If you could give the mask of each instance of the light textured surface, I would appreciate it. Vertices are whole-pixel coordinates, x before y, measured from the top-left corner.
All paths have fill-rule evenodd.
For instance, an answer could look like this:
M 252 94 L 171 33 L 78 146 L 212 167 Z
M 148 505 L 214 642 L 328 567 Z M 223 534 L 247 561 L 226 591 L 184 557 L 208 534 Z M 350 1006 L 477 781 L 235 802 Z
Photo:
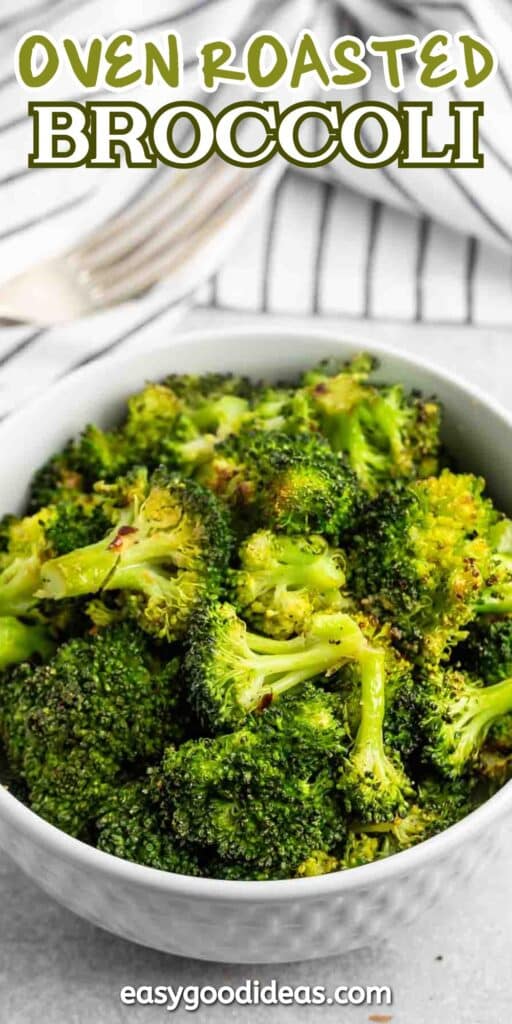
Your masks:
M 387 984 L 394 989 L 394 1007 L 379 1012 L 393 1015 L 393 1024 L 509 1024 L 511 1011 L 510 963 L 512 918 L 511 839 L 486 879 L 468 887 L 456 902 L 447 898 L 442 914 L 437 912 L 377 949 L 367 949 L 339 958 L 278 966 L 234 966 L 182 960 L 132 945 L 96 929 L 51 902 L 4 859 L 0 864 L 1 917 L 0 958 L 0 1019 L 3 1024 L 26 1024 L 35 1020 L 51 1024 L 116 1024 L 120 1021 L 135 1024 L 162 1019 L 190 1020 L 197 1016 L 184 1010 L 171 1015 L 159 1007 L 121 1007 L 118 992 L 125 984 L 204 985 L 239 985 L 247 978 L 258 978 L 262 985 L 274 977 L 283 985 L 323 984 L 332 988 L 341 984 Z M 199 1019 L 215 1024 L 228 1020 L 252 1024 L 286 1024 L 291 1021 L 362 1024 L 378 1009 L 358 1008 L 259 1007 L 245 1008 L 214 1007 L 198 1011 Z
M 133 946 L 99 931 L 56 906 L 3 858 L 0 862 L 0 1024 L 21 1024 L 36 1019 L 53 1024 L 83 1024 L 93 1019 L 109 1024 L 119 1021 L 141 1022 L 166 1012 L 159 1007 L 121 1007 L 118 994 L 123 985 L 239 984 L 247 978 L 259 978 L 262 984 L 275 977 L 282 984 L 324 984 L 333 988 L 339 984 L 388 984 L 394 989 L 395 1005 L 389 1012 L 398 1024 L 490 1024 L 509 1021 L 511 997 L 510 966 L 512 923 L 512 835 L 488 872 L 466 886 L 456 899 L 448 895 L 442 907 L 408 930 L 391 937 L 385 947 L 369 949 L 337 959 L 282 966 L 255 967 L 219 965 L 180 960 Z M 349 324 L 345 333 L 394 343 L 398 347 L 410 349 L 463 374 L 508 404 L 512 362 L 509 337 L 503 332 L 413 330 Z M 199 1018 L 214 1022 L 223 1020 L 284 1022 L 298 1017 L 305 1021 L 367 1021 L 374 1009 L 306 1008 L 218 1008 L 199 1010 Z M 174 1015 L 183 1020 L 191 1016 L 183 1010 Z

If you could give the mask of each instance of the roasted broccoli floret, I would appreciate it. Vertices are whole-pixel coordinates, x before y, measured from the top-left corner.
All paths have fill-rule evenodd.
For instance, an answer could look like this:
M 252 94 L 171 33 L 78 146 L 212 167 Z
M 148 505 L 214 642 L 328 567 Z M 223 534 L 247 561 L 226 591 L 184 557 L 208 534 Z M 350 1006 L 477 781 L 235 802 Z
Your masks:
M 53 511 L 46 509 L 39 513 L 19 519 L 13 516 L 6 517 L 2 523 L 2 549 L 0 553 L 0 615 L 16 616 L 25 614 L 33 608 L 36 602 L 35 594 L 40 582 L 41 565 L 48 552 L 49 545 L 46 532 L 46 524 L 53 521 Z
M 489 532 L 489 540 L 492 550 L 492 561 L 490 575 L 476 603 L 475 610 L 477 614 L 506 615 L 512 614 L 512 521 L 502 518 L 492 526 Z
M 512 675 L 512 617 L 494 620 L 484 616 L 469 624 L 466 638 L 453 650 L 452 660 L 455 666 L 460 668 L 485 680 L 487 684 L 498 682 Z
M 62 499 L 73 499 L 76 495 L 85 493 L 86 488 L 84 480 L 74 464 L 73 455 L 73 442 L 70 442 L 63 451 L 52 456 L 39 469 L 35 474 L 31 482 L 27 510 L 27 514 L 31 514 L 46 506 L 55 504 Z
M 335 451 L 345 452 L 362 486 L 372 494 L 392 480 L 431 476 L 438 471 L 440 408 L 435 400 L 424 400 L 416 394 L 407 394 L 401 385 L 381 386 L 370 384 L 368 378 L 377 365 L 376 360 L 362 354 L 341 367 L 331 363 L 325 363 L 305 374 L 304 384 L 321 427 Z
M 384 724 L 386 705 L 386 653 L 378 649 L 368 649 L 361 659 L 361 706 L 359 727 L 347 762 L 343 767 L 339 783 L 348 812 L 366 822 L 389 820 L 405 812 L 414 791 L 412 784 L 405 774 L 398 752 L 386 746 L 384 736 Z
M 0 561 L 0 615 L 24 615 L 32 610 L 37 603 L 36 592 L 40 584 L 41 569 L 45 560 L 63 554 L 77 546 L 86 544 L 102 535 L 107 527 L 108 521 L 102 510 L 100 501 L 93 496 L 71 492 L 58 500 L 56 504 L 42 508 L 32 515 L 19 518 L 11 515 L 3 518 L 0 528 L 1 538 Z
M 230 604 L 209 604 L 195 617 L 190 629 L 185 666 L 190 682 L 191 693 L 201 719 L 212 728 L 219 731 L 235 727 L 252 711 L 263 708 L 289 690 L 306 681 L 333 672 L 345 662 L 359 658 L 365 645 L 364 637 L 355 621 L 344 613 L 317 613 L 313 615 L 306 633 L 293 639 L 279 640 L 250 632 Z
M 165 378 L 163 385 L 170 390 L 185 407 L 190 410 L 197 410 L 201 413 L 213 402 L 224 396 L 241 398 L 246 401 L 252 400 L 254 395 L 258 393 L 258 385 L 254 384 L 246 377 L 230 373 L 207 372 L 203 374 L 170 374 Z M 213 413 L 207 412 L 208 420 L 211 421 Z
M 480 751 L 476 767 L 479 778 L 487 784 L 488 792 L 484 794 L 485 798 L 489 797 L 512 778 L 512 745 L 510 741 L 510 721 L 508 727 L 508 748 L 504 749 L 499 742 L 494 741 L 491 730 L 489 738 Z
M 297 877 L 315 877 L 330 873 L 339 869 L 341 865 L 338 858 L 322 850 L 315 850 L 300 864 L 297 870 Z
M 491 727 L 503 717 L 512 713 L 512 681 L 511 677 L 489 686 L 459 670 L 449 668 L 444 671 L 431 671 L 423 681 L 421 689 L 421 699 L 424 707 L 423 727 L 427 741 L 424 748 L 425 754 L 442 774 L 449 778 L 457 778 L 472 769 Z
M 201 875 L 197 851 L 173 836 L 161 805 L 159 791 L 151 773 L 145 777 L 129 782 L 111 792 L 105 802 L 97 822 L 97 847 L 104 852 L 120 858 L 164 871 L 188 875 Z
M 173 433 L 182 405 L 171 390 L 161 384 L 148 384 L 143 390 L 130 397 L 127 404 L 127 416 L 122 424 L 110 430 L 101 429 L 95 425 L 88 425 L 79 438 L 72 443 L 69 456 L 74 467 L 91 487 L 98 480 L 113 481 L 142 463 L 153 469 L 161 462 L 161 451 L 166 441 Z
M 96 494 L 88 495 L 77 494 L 72 497 L 62 498 L 54 505 L 40 511 L 38 515 L 44 522 L 48 555 L 54 557 L 66 554 L 78 547 L 83 547 L 100 539 L 110 526 L 109 519 L 104 510 L 101 496 Z
M 231 506 L 245 529 L 253 523 L 262 524 L 273 530 L 290 534 L 318 533 L 328 537 L 337 537 L 352 521 L 359 498 L 359 492 L 354 475 L 341 456 L 334 454 L 324 440 L 314 434 L 302 433 L 292 437 L 276 432 L 246 431 L 232 437 L 218 446 L 212 459 L 201 469 L 198 479 Z
M 44 818 L 73 835 L 81 835 L 100 811 L 113 786 L 122 783 L 122 773 L 130 766 L 159 759 L 167 742 L 184 738 L 180 706 L 181 692 L 176 680 L 177 660 L 165 662 L 153 654 L 143 633 L 128 625 L 120 625 L 91 636 L 72 640 L 60 646 L 51 660 L 38 668 L 24 663 L 5 675 L 0 690 L 0 732 L 10 763 L 27 783 L 32 808 Z
M 58 599 L 115 591 L 124 592 L 124 606 L 144 629 L 158 637 L 172 640 L 181 635 L 199 601 L 207 594 L 211 597 L 219 591 L 222 576 L 229 554 L 229 532 L 223 511 L 213 496 L 191 481 L 184 481 L 159 470 L 150 476 L 145 469 L 139 469 L 109 488 L 104 488 L 106 508 L 111 502 L 110 515 L 113 526 L 102 540 L 46 562 L 42 569 L 39 598 Z
M 304 862 L 319 850 L 331 851 L 344 836 L 343 814 L 336 797 L 336 771 L 346 749 L 346 737 L 339 700 L 310 686 L 257 715 L 251 716 L 245 727 L 233 733 L 182 745 L 178 750 L 167 749 L 162 763 L 162 779 L 174 833 L 184 840 L 204 847 L 225 864 L 224 876 L 229 876 L 229 864 L 247 865 L 257 877 L 283 878 L 293 876 Z
M 343 868 L 351 868 L 396 854 L 430 838 L 437 833 L 445 830 L 472 811 L 475 806 L 472 791 L 460 786 L 450 786 L 432 778 L 419 785 L 417 798 L 402 817 L 397 817 L 392 820 L 364 824 L 353 822 L 349 826 L 343 861 Z
M 315 432 L 319 430 L 319 426 L 313 412 L 312 404 L 307 394 L 304 390 L 292 388 L 263 386 L 255 389 L 249 416 L 246 422 L 254 430 L 277 431 L 282 434 L 295 435 L 310 431 Z
M 189 474 L 210 457 L 216 444 L 231 433 L 240 429 L 249 414 L 250 385 L 248 381 L 228 375 L 208 374 L 202 376 L 190 375 L 168 377 L 161 385 L 151 384 L 128 401 L 128 419 L 120 432 L 137 454 L 137 460 L 151 466 L 162 464 Z
M 342 589 L 345 583 L 344 557 L 340 551 L 331 549 L 323 538 L 317 535 L 293 537 L 262 530 L 253 534 L 244 542 L 239 551 L 240 568 L 231 573 L 231 587 L 234 603 L 243 618 L 249 621 L 257 630 L 280 639 L 285 639 L 306 629 L 314 613 L 318 611 L 339 611 L 343 605 Z
M 36 655 L 44 659 L 50 656 L 54 647 L 53 643 L 48 631 L 42 625 L 26 624 L 11 616 L 0 617 L 0 671 L 11 665 L 26 661 Z
M 191 468 L 210 453 L 215 442 L 228 434 L 231 429 L 237 429 L 249 407 L 249 402 L 243 394 L 250 386 L 242 380 L 221 375 L 206 375 L 202 377 L 173 377 L 161 384 L 150 384 L 128 399 L 126 420 L 114 429 L 105 430 L 93 424 L 88 425 L 78 439 L 68 444 L 62 453 L 52 458 L 37 474 L 30 503 L 35 508 L 54 500 L 55 494 L 68 485 L 89 488 L 98 480 L 113 481 L 139 464 L 147 465 L 152 470 L 162 463 L 171 468 Z
M 343 870 L 347 870 L 362 866 L 373 862 L 379 859 L 380 840 L 378 836 L 367 834 L 359 825 L 354 828 L 349 829 L 344 852 L 341 862 L 341 866 Z
M 113 481 L 121 474 L 125 472 L 138 462 L 137 453 L 132 450 L 129 442 L 119 430 L 106 431 L 91 423 L 84 430 L 79 438 L 74 442 L 72 452 L 72 463 L 89 488 L 98 480 Z
M 463 636 L 463 629 L 473 617 L 475 605 L 490 573 L 492 558 L 488 532 L 496 514 L 491 502 L 482 495 L 484 481 L 468 474 L 455 474 L 446 470 L 440 476 L 384 492 L 367 507 L 354 532 L 350 565 L 350 582 L 356 596 L 371 613 L 393 623 L 396 641 L 402 640 L 404 647 L 436 661 Z
M 119 429 L 119 433 L 127 440 L 134 450 L 134 457 L 141 462 L 148 462 L 152 465 L 158 464 L 162 449 L 168 439 L 173 438 L 176 427 L 176 423 L 182 412 L 182 403 L 174 391 L 164 384 L 150 383 L 141 391 L 131 396 L 127 404 L 128 409 L 126 421 Z

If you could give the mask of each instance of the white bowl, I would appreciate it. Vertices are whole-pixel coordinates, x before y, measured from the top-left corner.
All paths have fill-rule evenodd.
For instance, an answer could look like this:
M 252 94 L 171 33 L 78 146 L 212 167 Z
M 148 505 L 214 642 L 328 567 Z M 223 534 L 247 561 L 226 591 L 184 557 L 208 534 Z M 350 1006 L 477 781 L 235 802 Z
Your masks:
M 128 863 L 88 847 L 46 823 L 0 787 L 0 846 L 49 894 L 94 924 L 142 944 L 179 955 L 232 962 L 278 962 L 323 957 L 386 939 L 390 932 L 443 899 L 456 882 L 463 883 L 492 853 L 499 844 L 505 820 L 512 807 L 512 786 L 510 782 L 496 796 L 452 828 L 415 848 L 378 863 L 317 878 L 266 882 L 236 882 L 184 877 Z M 327 356 L 347 356 L 361 349 L 361 344 L 338 340 L 333 334 L 300 330 L 277 332 L 269 327 L 248 330 L 205 331 L 174 338 L 168 347 L 133 358 L 114 358 L 79 370 L 0 427 L 0 492 L 3 496 L 1 512 L 20 509 L 32 471 L 90 420 L 105 425 L 120 410 L 126 397 L 149 379 L 160 379 L 169 372 L 224 371 L 283 379 Z M 380 346 L 370 346 L 381 358 L 381 378 L 420 388 L 425 394 L 436 394 L 445 406 L 445 437 L 466 468 L 485 474 L 492 494 L 505 510 L 512 511 L 512 419 L 492 402 L 454 377 Z

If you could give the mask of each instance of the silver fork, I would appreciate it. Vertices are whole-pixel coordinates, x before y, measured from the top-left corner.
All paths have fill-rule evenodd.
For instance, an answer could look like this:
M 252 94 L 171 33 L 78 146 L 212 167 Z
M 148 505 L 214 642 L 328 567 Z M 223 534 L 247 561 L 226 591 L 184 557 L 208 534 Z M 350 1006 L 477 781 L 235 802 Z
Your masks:
M 121 303 L 139 295 L 164 278 L 168 281 L 170 298 L 178 301 L 195 289 L 215 270 L 220 246 L 240 232 L 251 209 L 263 176 L 258 171 L 235 168 L 215 157 L 207 163 L 192 170 L 172 172 L 169 184 L 132 205 L 128 211 L 112 219 L 77 246 L 63 254 L 34 266 L 0 286 L 0 316 L 4 321 L 50 325 L 73 320 Z

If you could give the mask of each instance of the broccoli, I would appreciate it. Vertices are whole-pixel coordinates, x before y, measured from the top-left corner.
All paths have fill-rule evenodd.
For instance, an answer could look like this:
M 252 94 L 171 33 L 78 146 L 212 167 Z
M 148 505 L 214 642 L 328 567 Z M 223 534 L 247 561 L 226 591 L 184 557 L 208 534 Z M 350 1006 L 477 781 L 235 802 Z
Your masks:
M 429 771 L 426 776 L 421 777 L 417 787 L 417 802 L 421 808 L 435 814 L 438 822 L 436 832 L 443 831 L 473 811 L 478 804 L 477 784 L 478 780 L 473 776 L 448 780 L 441 775 Z
M 229 373 L 208 372 L 203 374 L 168 374 L 163 383 L 189 411 L 196 412 L 211 421 L 216 415 L 210 411 L 211 403 L 215 403 L 219 398 L 228 397 L 235 397 L 250 402 L 259 391 L 259 387 L 251 382 L 249 378 Z
M 323 439 L 312 433 L 300 433 L 292 438 L 278 432 L 243 431 L 218 445 L 212 459 L 201 468 L 198 479 L 231 506 L 243 529 L 251 528 L 251 524 L 264 525 L 273 530 L 290 534 L 319 533 L 327 537 L 336 537 L 352 522 L 359 498 L 359 492 L 354 475 L 341 456 L 334 454 Z
M 62 451 L 52 456 L 38 469 L 31 481 L 27 509 L 27 514 L 32 514 L 44 507 L 58 503 L 62 499 L 74 499 L 77 495 L 86 493 L 85 481 L 73 464 L 73 442 L 69 442 Z
M 184 666 L 190 681 L 190 692 L 202 721 L 216 731 L 235 727 L 252 711 L 263 708 L 295 686 L 319 676 L 331 673 L 343 663 L 360 657 L 365 645 L 365 640 L 356 622 L 344 613 L 316 613 L 312 617 L 306 633 L 293 639 L 280 640 L 249 632 L 230 604 L 210 604 L 196 616 L 191 626 Z
M 472 790 L 459 784 L 447 784 L 445 779 L 441 782 L 433 776 L 420 782 L 415 800 L 407 809 L 405 815 L 391 820 L 369 823 L 351 822 L 348 828 L 347 838 L 342 865 L 345 869 L 354 867 L 393 855 L 428 839 L 439 832 L 445 830 L 472 811 L 476 805 Z
M 167 439 L 173 436 L 177 421 L 182 412 L 182 403 L 173 390 L 164 384 L 149 383 L 139 392 L 128 398 L 126 420 L 119 430 L 120 435 L 133 446 L 134 457 L 138 461 L 145 461 L 144 455 L 152 462 L 159 459 L 161 447 Z
M 245 379 L 213 374 L 208 374 L 201 377 L 190 375 L 169 377 L 159 391 L 172 397 L 177 411 L 172 425 L 158 436 L 149 438 L 143 453 L 145 462 L 147 453 L 153 456 L 157 453 L 161 462 L 169 467 L 191 474 L 203 462 L 210 458 L 217 443 L 240 429 L 249 415 L 249 384 Z M 132 425 L 137 437 L 148 435 L 139 413 L 136 418 L 132 414 Z M 139 404 L 154 430 L 155 418 L 151 409 L 146 414 L 147 399 L 143 392 Z
M 375 493 L 392 480 L 431 476 L 438 471 L 440 407 L 434 400 L 424 400 L 415 394 L 407 394 L 401 384 L 388 387 L 371 385 L 367 379 L 377 365 L 376 360 L 363 355 L 342 366 L 324 363 L 304 375 L 304 384 L 321 427 L 335 451 L 345 452 L 362 486 L 371 493 Z
M 42 625 L 26 624 L 11 616 L 0 617 L 0 671 L 12 665 L 28 660 L 36 655 L 44 659 L 51 655 L 54 645 L 48 632 Z
M 13 516 L 5 517 L 2 523 L 2 549 L 0 553 L 0 615 L 17 616 L 26 614 L 33 608 L 36 602 L 35 594 L 40 582 L 41 566 L 48 550 L 45 522 L 53 520 L 53 510 L 45 510 L 39 513 L 19 519 Z
M 476 614 L 508 615 L 512 613 L 512 521 L 502 518 L 492 526 L 489 532 L 489 539 L 492 549 L 493 556 L 490 576 L 476 603 L 475 610 Z
M 374 838 L 377 842 L 376 851 L 379 858 L 386 857 L 407 849 L 429 838 L 438 831 L 438 818 L 435 811 L 414 804 L 408 808 L 404 817 L 398 817 L 390 821 L 371 823 L 360 826 L 351 826 L 351 832 L 358 837 Z M 372 859 L 376 859 L 375 855 Z
M 337 801 L 335 782 L 337 767 L 346 750 L 346 736 L 339 699 L 309 686 L 259 714 L 250 717 L 243 729 L 211 739 L 205 738 L 166 751 L 161 767 L 164 792 L 174 833 L 185 842 L 200 845 L 225 864 L 224 877 L 229 876 L 230 864 L 244 865 L 258 877 L 285 878 L 295 875 L 302 864 L 319 850 L 328 851 L 341 842 L 345 831 L 342 813 Z
M 251 386 L 247 380 L 227 375 L 207 374 L 202 376 L 190 375 L 171 375 L 160 385 L 151 384 L 129 400 L 127 420 L 121 431 L 131 450 L 137 453 L 137 461 L 153 467 L 159 464 L 190 474 L 204 461 L 209 459 L 216 444 L 230 434 L 239 430 L 249 415 Z
M 70 640 L 59 647 L 51 660 L 39 667 L 23 664 L 5 674 L 0 692 L 0 732 L 10 764 L 17 770 L 28 786 L 32 810 L 72 835 L 82 835 L 100 811 L 103 803 L 129 766 L 159 759 L 167 742 L 183 739 L 182 696 L 176 678 L 178 662 L 174 659 L 166 663 L 153 654 L 143 633 L 123 623 L 95 635 Z
M 385 686 L 385 705 L 383 726 L 384 745 L 398 751 L 407 766 L 416 756 L 420 741 L 420 707 L 413 667 L 392 644 L 393 630 L 388 624 L 382 625 L 370 617 L 355 613 L 354 617 L 372 649 L 380 651 L 384 656 Z M 351 735 L 355 736 L 361 723 L 361 674 L 359 664 L 347 664 L 333 677 L 330 686 L 336 688 L 342 695 L 346 705 L 346 713 Z
M 488 534 L 496 514 L 491 502 L 482 495 L 484 481 L 468 474 L 455 474 L 446 470 L 440 476 L 383 492 L 366 507 L 354 531 L 350 560 L 349 582 L 356 596 L 368 611 L 392 623 L 396 641 L 402 641 L 404 649 L 436 661 L 463 636 L 463 629 L 474 616 L 475 604 L 490 573 L 492 558 Z
M 466 638 L 457 645 L 452 654 L 453 665 L 486 680 L 486 684 L 499 682 L 512 675 L 512 618 L 505 618 L 496 620 L 483 616 L 469 624 Z
M 339 611 L 343 604 L 342 589 L 345 583 L 344 560 L 342 552 L 330 549 L 324 538 L 317 535 L 292 538 L 261 529 L 249 537 L 239 550 L 240 569 L 231 573 L 233 602 L 241 614 L 257 630 L 280 639 L 285 639 L 306 629 L 313 613 L 320 611 Z
M 68 460 L 88 486 L 92 486 L 99 480 L 111 482 L 141 464 L 146 464 L 151 468 L 156 468 L 160 460 L 159 449 L 174 428 L 180 409 L 180 404 L 173 393 L 165 386 L 150 384 L 128 400 L 126 420 L 122 425 L 110 430 L 104 430 L 93 424 L 88 425 L 77 440 L 68 445 Z
M 296 873 L 298 877 L 315 877 L 336 871 L 340 868 L 340 863 L 338 859 L 322 850 L 314 850 L 299 866 Z
M 370 648 L 361 657 L 361 703 L 360 722 L 353 746 L 348 759 L 342 770 L 339 783 L 348 812 L 366 822 L 389 820 L 400 814 L 404 814 L 414 791 L 412 784 L 405 774 L 398 752 L 385 745 L 384 734 L 384 724 L 386 700 L 386 655 L 384 651 Z
M 110 526 L 109 520 L 103 508 L 103 502 L 100 495 L 77 495 L 73 498 L 62 499 L 48 509 L 39 510 L 38 516 L 46 520 L 45 525 L 45 530 L 48 555 L 55 557 L 66 554 L 78 547 L 83 547 L 100 539 Z
M 187 875 L 201 875 L 197 851 L 172 836 L 160 803 L 158 791 L 153 774 L 149 773 L 146 777 L 131 781 L 111 791 L 106 799 L 96 823 L 97 835 L 96 844 L 99 849 L 114 856 L 160 870 Z
M 407 849 L 454 824 L 512 777 L 512 522 L 494 507 L 478 477 L 441 468 L 440 405 L 396 384 L 374 383 L 374 359 L 360 356 L 345 364 L 323 363 L 293 383 L 253 382 L 231 374 L 174 374 L 133 394 L 116 426 L 89 425 L 34 474 L 26 511 L 0 520 L 0 777 L 13 792 L 46 820 L 109 854 L 165 871 L 222 879 L 304 878 L 365 864 Z
M 161 384 L 150 384 L 128 399 L 126 420 L 114 429 L 104 430 L 90 423 L 78 438 L 67 445 L 62 452 L 50 459 L 38 472 L 33 482 L 30 502 L 31 511 L 53 502 L 63 489 L 89 490 L 98 479 L 112 482 L 141 463 L 153 470 L 163 463 L 169 468 L 194 468 L 195 463 L 208 456 L 215 442 L 239 427 L 249 409 L 249 383 L 240 378 L 212 374 L 201 377 L 188 376 L 170 377 Z
M 171 640 L 181 636 L 197 604 L 206 593 L 211 596 L 218 592 L 229 552 L 229 532 L 223 511 L 210 494 L 191 481 L 184 481 L 160 469 L 149 475 L 142 467 L 105 490 L 105 508 L 110 505 L 111 529 L 102 540 L 43 563 L 38 598 L 58 599 L 116 591 L 124 593 L 124 606 L 144 629 L 158 637 Z
M 512 778 L 512 746 L 509 742 L 508 750 L 503 750 L 499 743 L 494 745 L 492 738 L 480 750 L 476 767 L 479 777 L 487 784 L 489 791 L 484 797 L 490 796 Z
M 125 473 L 139 461 L 137 455 L 121 432 L 117 430 L 105 431 L 93 424 L 89 424 L 73 445 L 71 458 L 72 464 L 80 475 L 89 489 L 97 480 L 114 481 L 121 474 Z
M 422 723 L 426 739 L 424 754 L 444 776 L 455 779 L 472 769 L 491 727 L 504 716 L 512 713 L 512 681 L 510 677 L 489 686 L 457 669 L 448 668 L 430 672 L 423 682 L 420 695 L 423 706 Z
M 312 406 L 308 396 L 304 390 L 281 387 L 262 387 L 255 389 L 251 406 L 251 410 L 245 424 L 253 430 L 277 431 L 283 434 L 293 435 L 318 431 L 318 424 L 313 414 Z
M 374 835 L 370 835 L 361 829 L 350 829 L 348 833 L 345 848 L 341 862 L 341 869 L 347 870 L 362 866 L 373 862 L 379 859 L 380 840 L 378 836 Z
M 499 752 L 508 754 L 512 753 L 512 715 L 508 714 L 499 718 L 491 727 L 489 731 L 486 746 Z
M 70 492 L 54 504 L 40 509 L 34 514 L 20 518 L 10 515 L 4 517 L 0 526 L 1 541 L 0 560 L 0 615 L 24 615 L 32 611 L 37 603 L 36 593 L 40 584 L 42 566 L 45 560 L 64 554 L 78 545 L 84 545 L 102 536 L 109 523 L 103 512 L 99 500 L 94 497 Z

